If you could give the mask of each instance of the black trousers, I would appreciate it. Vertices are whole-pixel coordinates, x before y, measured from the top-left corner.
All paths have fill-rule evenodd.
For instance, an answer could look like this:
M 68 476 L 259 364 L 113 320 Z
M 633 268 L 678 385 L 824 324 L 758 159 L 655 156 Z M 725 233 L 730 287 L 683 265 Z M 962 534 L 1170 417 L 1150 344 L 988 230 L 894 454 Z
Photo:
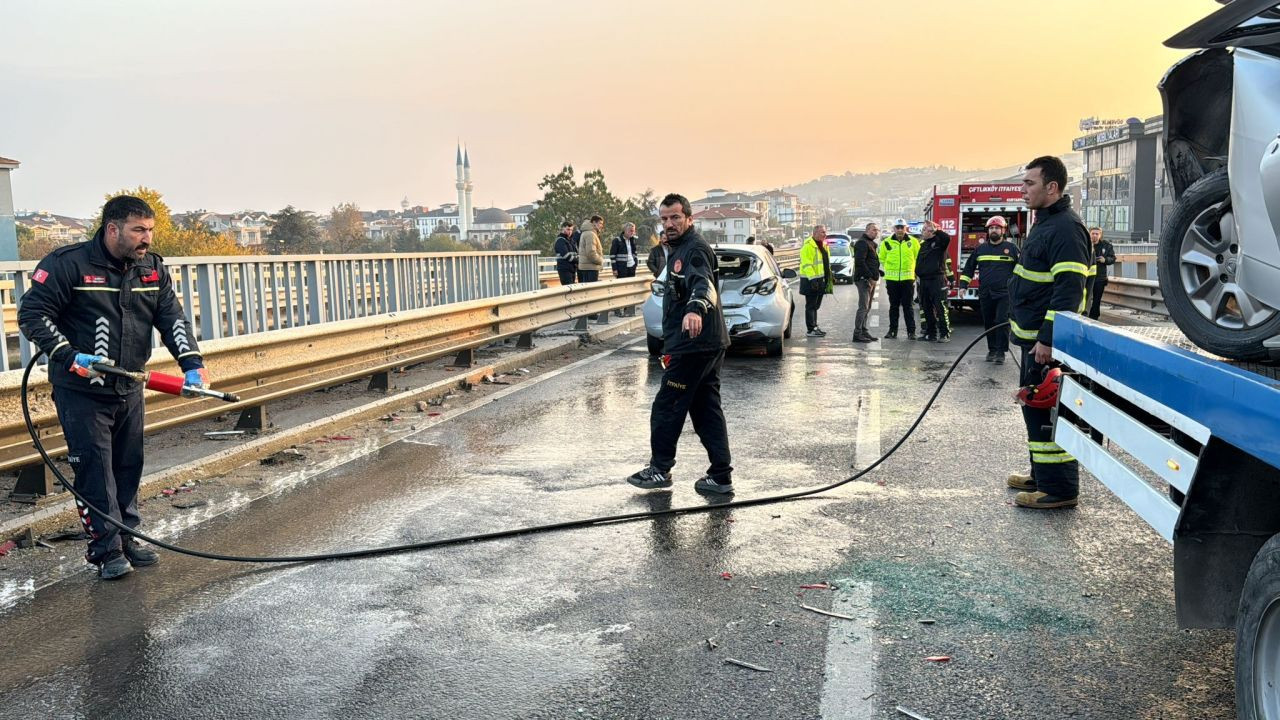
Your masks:
M 932 276 L 919 278 L 919 288 L 925 335 L 929 337 L 941 337 L 949 335 L 951 331 L 947 306 L 946 282 L 944 276 Z
M 896 281 L 890 280 L 885 282 L 890 303 L 889 312 L 889 333 L 897 333 L 899 312 L 901 311 L 908 333 L 914 334 L 916 330 L 916 323 L 913 306 L 913 289 L 915 284 L 914 280 Z
M 614 276 L 619 279 L 626 278 L 635 277 L 636 273 L 636 266 L 629 267 L 622 265 L 614 265 Z
M 577 272 L 579 283 L 597 282 L 599 278 L 599 270 L 587 270 L 579 269 Z
M 812 330 L 818 327 L 818 311 L 822 303 L 825 293 L 824 291 L 813 292 L 805 293 L 805 314 L 807 330 Z
M 718 482 L 731 482 L 732 469 L 726 421 L 721 407 L 720 376 L 725 351 L 671 356 L 651 411 L 651 465 L 667 473 L 675 464 L 677 445 L 687 417 L 691 418 L 694 429 L 706 450 L 711 463 L 706 474 Z
M 576 279 L 576 270 L 571 268 L 572 269 L 558 269 L 557 272 L 559 281 L 562 286 L 573 284 Z
M 1032 475 L 1039 491 L 1062 498 L 1076 498 L 1079 492 L 1079 466 L 1077 461 L 1053 441 L 1052 410 L 1022 406 L 1022 413 L 1027 432 L 1029 454 L 1031 461 Z M 1045 366 L 1036 363 L 1030 347 L 1022 347 L 1020 382 L 1023 386 L 1037 384 L 1043 381 Z
M 1104 280 L 1097 282 L 1102 278 L 1095 278 L 1091 283 L 1089 288 L 1090 298 L 1090 306 L 1087 314 L 1090 319 L 1100 319 L 1102 296 L 1106 288 L 1107 282 Z
M 984 328 L 988 330 L 994 326 L 1009 321 L 1009 306 L 1007 294 L 998 295 L 979 292 L 979 299 Z M 987 335 L 988 352 L 1006 353 L 1009 349 L 1009 331 L 1007 327 Z
M 54 391 L 54 401 L 68 448 L 68 461 L 74 471 L 74 486 L 89 502 L 129 528 L 137 528 L 141 521 L 136 502 L 143 465 L 143 443 L 144 407 L 142 390 L 124 396 L 100 395 L 59 388 Z M 91 536 L 86 557 L 91 562 L 96 562 L 112 551 L 121 549 L 120 531 L 96 513 L 92 513 L 77 500 L 78 513 L 85 529 Z

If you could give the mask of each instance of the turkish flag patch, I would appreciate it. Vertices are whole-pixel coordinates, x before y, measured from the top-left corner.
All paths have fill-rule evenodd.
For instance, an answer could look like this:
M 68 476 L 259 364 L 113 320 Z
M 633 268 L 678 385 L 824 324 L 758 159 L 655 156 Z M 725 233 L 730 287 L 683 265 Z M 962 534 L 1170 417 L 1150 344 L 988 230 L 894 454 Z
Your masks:
M 48 272 L 43 269 L 37 269 L 32 276 L 33 281 L 43 284 L 48 277 Z
M 158 282 L 159 277 L 158 274 L 158 270 L 153 269 L 150 274 L 144 275 L 141 278 L 141 282 L 146 283 L 153 283 Z
M 87 285 L 105 285 L 108 279 L 104 276 L 88 275 L 83 275 L 83 283 Z
M 673 265 L 673 273 L 678 273 L 682 271 L 683 265 L 682 260 L 676 259 Z

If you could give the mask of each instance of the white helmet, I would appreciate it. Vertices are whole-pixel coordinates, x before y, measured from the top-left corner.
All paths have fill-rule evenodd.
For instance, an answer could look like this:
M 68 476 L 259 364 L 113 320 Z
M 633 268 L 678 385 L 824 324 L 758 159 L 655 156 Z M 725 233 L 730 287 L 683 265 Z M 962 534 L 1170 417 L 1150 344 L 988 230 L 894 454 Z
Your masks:
M 901 227 L 905 228 L 909 225 L 905 219 L 900 217 L 894 220 L 894 227 Z

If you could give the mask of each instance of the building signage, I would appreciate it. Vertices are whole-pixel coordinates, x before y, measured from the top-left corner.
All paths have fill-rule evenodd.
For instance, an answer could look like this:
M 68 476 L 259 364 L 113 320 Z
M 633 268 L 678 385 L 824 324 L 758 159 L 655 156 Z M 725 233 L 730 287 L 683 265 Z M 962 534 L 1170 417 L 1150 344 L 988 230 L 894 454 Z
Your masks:
M 1074 139 L 1072 145 L 1072 150 L 1079 150 L 1120 140 L 1128 137 L 1128 126 L 1112 128 L 1100 133 L 1093 135 Z

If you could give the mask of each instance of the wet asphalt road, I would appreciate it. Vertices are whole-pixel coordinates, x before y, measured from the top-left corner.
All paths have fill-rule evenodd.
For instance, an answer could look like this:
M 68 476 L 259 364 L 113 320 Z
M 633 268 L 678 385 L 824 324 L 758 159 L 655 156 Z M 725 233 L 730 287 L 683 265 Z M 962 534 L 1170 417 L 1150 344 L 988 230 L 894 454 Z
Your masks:
M 113 584 L 75 576 L 0 614 L 0 716 L 18 718 L 899 718 L 899 704 L 927 718 L 1233 718 L 1230 633 L 1178 631 L 1174 624 L 1170 547 L 1089 477 L 1080 510 L 1043 514 L 1012 508 L 1003 476 L 1026 465 L 1021 417 L 1010 399 L 1017 368 L 983 363 L 981 351 L 964 363 L 917 434 L 879 470 L 820 499 L 542 535 L 387 558 L 270 569 L 215 563 L 164 554 L 161 564 Z M 691 429 L 685 429 L 673 492 L 638 492 L 621 480 L 647 460 L 647 411 L 661 372 L 639 343 L 353 461 L 322 479 L 185 533 L 182 544 L 232 553 L 311 552 L 465 534 L 586 516 L 707 503 L 691 487 L 707 460 Z M 795 338 L 782 360 L 736 355 L 725 364 L 724 394 L 740 499 L 836 482 L 892 445 L 977 327 L 973 318 L 957 318 L 957 342 L 851 344 L 853 290 L 840 287 L 820 314 L 827 339 Z M 800 604 L 857 617 L 853 622 L 813 613 Z M 727 657 L 770 669 L 764 673 L 724 662 Z M 833 582 L 836 590 L 801 590 L 800 585 Z

